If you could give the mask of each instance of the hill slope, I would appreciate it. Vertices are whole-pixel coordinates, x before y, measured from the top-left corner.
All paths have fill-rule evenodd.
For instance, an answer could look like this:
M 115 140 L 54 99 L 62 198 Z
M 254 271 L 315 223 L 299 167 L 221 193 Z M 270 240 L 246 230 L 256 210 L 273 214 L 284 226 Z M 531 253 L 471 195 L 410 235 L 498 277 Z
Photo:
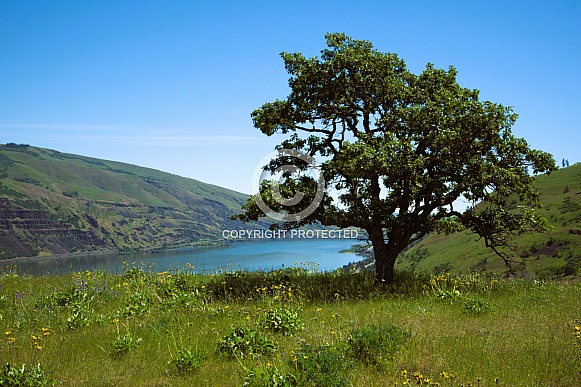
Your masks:
M 538 211 L 556 228 L 548 234 L 537 234 L 521 236 L 515 240 L 519 247 L 513 256 L 520 261 L 519 271 L 533 274 L 541 278 L 552 278 L 573 274 L 576 270 L 581 272 L 581 163 L 561 169 L 549 175 L 536 176 L 536 185 L 544 208 Z M 506 268 L 503 261 L 489 249 L 485 247 L 483 240 L 479 240 L 477 235 L 472 235 L 465 232 L 446 236 L 435 234 L 429 236 L 400 256 L 397 267 L 401 269 L 414 269 L 427 271 L 459 273 L 469 270 L 503 272 Z M 516 199 L 510 205 L 517 206 Z
M 0 146 L 0 259 L 22 256 L 32 256 L 104 249 L 120 250 L 139 249 L 156 249 L 172 246 L 208 243 L 216 240 L 224 229 L 247 228 L 251 226 L 230 220 L 230 214 L 240 211 L 240 206 L 247 199 L 246 195 L 220 187 L 156 170 L 118 162 L 102 160 L 24 145 L 8 144 Z

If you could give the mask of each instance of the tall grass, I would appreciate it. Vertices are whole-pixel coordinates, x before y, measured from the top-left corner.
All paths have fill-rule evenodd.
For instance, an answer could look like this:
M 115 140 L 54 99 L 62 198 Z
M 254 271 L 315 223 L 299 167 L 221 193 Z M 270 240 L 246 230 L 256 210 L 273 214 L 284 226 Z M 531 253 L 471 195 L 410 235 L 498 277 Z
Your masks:
M 581 316 L 581 285 L 555 282 L 538 282 L 528 279 L 502 279 L 473 274 L 458 276 L 399 273 L 396 282 L 389 286 L 377 285 L 370 273 L 318 272 L 312 267 L 295 267 L 268 272 L 242 272 L 198 276 L 187 269 L 161 273 L 149 272 L 145 264 L 127 268 L 123 275 L 113 275 L 103 272 L 86 272 L 55 276 L 33 277 L 10 272 L 0 273 L 0 360 L 13 370 L 26 365 L 20 377 L 39 384 L 43 381 L 58 381 L 67 386 L 106 385 L 215 385 L 226 386 L 253 385 L 361 385 L 380 386 L 409 383 L 448 386 L 532 386 L 564 386 L 581 385 L 581 350 L 578 335 Z M 228 357 L 218 349 L 225 346 L 235 348 Z M 7 369 L 0 369 L 0 380 L 7 377 Z M 32 372 L 43 376 L 35 382 Z

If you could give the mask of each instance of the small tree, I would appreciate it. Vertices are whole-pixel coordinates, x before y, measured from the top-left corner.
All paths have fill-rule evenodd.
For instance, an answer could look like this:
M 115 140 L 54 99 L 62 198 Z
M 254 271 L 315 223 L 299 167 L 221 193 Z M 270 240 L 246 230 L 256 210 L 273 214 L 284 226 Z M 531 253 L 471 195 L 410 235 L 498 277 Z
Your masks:
M 284 223 L 272 226 L 290 228 L 314 222 L 342 227 L 354 226 L 365 230 L 373 246 L 377 281 L 389 283 L 393 281 L 394 267 L 398 255 L 406 246 L 433 231 L 450 232 L 469 229 L 476 233 L 509 264 L 510 257 L 497 248 L 507 245 L 511 237 L 527 232 L 548 230 L 548 223 L 533 210 L 540 206 L 531 174 L 550 172 L 557 168 L 551 154 L 530 149 L 525 140 L 514 136 L 510 130 L 517 117 L 509 106 L 479 100 L 479 91 L 460 87 L 456 80 L 457 70 L 452 66 L 446 71 L 428 64 L 422 74 L 416 75 L 408 71 L 404 61 L 395 54 L 377 52 L 369 41 L 355 40 L 340 33 L 326 34 L 328 48 L 323 50 L 320 57 L 306 58 L 301 53 L 281 53 L 289 78 L 290 94 L 286 99 L 268 103 L 252 112 L 253 125 L 268 136 L 280 133 L 288 136 L 279 147 L 304 154 L 302 158 L 290 153 L 270 163 L 267 169 L 275 171 L 295 158 L 295 170 L 283 169 L 285 179 L 278 184 L 262 184 L 259 195 L 249 199 L 243 207 L 245 212 L 234 217 L 248 222 L 270 214 L 259 203 L 266 203 L 270 212 L 285 212 Z M 320 166 L 321 178 L 292 173 L 309 169 L 308 157 L 319 155 L 325 160 Z M 516 210 L 508 211 L 507 198 L 514 193 L 524 204 Z M 462 212 L 454 209 L 454 201 L 461 198 L 469 202 L 471 207 Z M 305 213 L 309 200 L 318 200 L 319 206 Z M 326 188 L 322 194 L 318 189 L 321 184 Z M 299 191 L 304 200 L 295 200 Z

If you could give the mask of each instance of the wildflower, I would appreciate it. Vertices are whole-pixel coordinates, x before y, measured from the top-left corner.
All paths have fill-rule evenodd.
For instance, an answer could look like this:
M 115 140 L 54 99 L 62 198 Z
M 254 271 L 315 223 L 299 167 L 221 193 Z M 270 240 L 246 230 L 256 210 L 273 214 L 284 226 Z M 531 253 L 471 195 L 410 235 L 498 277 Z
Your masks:
M 267 367 L 272 367 L 272 363 L 271 362 L 267 362 Z
M 6 330 L 5 335 L 9 335 L 13 332 L 10 331 L 7 331 Z
M 15 342 L 16 339 L 14 337 L 10 337 L 6 340 L 9 341 L 7 342 L 11 344 Z
M 322 308 L 317 308 L 316 311 L 317 312 L 319 313 L 322 312 Z
M 43 347 L 37 344 L 36 343 L 36 348 L 37 350 L 41 350 Z

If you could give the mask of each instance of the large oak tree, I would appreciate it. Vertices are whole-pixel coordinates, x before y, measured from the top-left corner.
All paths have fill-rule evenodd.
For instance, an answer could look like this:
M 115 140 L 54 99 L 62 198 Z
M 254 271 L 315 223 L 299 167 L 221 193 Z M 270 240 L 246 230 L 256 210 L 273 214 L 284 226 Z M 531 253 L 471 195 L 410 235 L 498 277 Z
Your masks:
M 431 232 L 453 232 L 468 228 L 476 233 L 508 263 L 511 258 L 500 248 L 509 244 L 511 238 L 522 233 L 547 230 L 549 224 L 534 211 L 539 205 L 537 192 L 533 186 L 534 175 L 556 170 L 555 162 L 550 154 L 530 148 L 524 139 L 515 137 L 510 130 L 517 117 L 510 107 L 479 99 L 479 91 L 461 87 L 456 81 L 456 68 L 438 69 L 429 63 L 419 76 L 407 70 L 405 62 L 395 54 L 378 52 L 369 41 L 355 40 L 340 33 L 326 34 L 327 46 L 319 57 L 307 58 L 299 53 L 282 53 L 291 91 L 286 99 L 267 103 L 251 113 L 254 126 L 269 136 L 279 133 L 287 136 L 278 149 L 293 149 L 321 159 L 321 180 L 305 175 L 294 178 L 288 170 L 281 185 L 263 184 L 260 190 L 261 199 L 274 212 L 303 213 L 310 200 L 315 200 L 318 186 L 324 177 L 325 192 L 317 208 L 306 216 L 288 218 L 280 226 L 288 228 L 316 222 L 343 227 L 358 227 L 366 231 L 374 250 L 377 280 L 389 283 L 393 281 L 394 267 L 398 255 L 407 246 Z M 254 197 L 243 206 L 245 213 L 235 216 L 244 221 L 256 220 L 266 215 Z M 297 191 L 304 196 L 302 201 L 288 205 L 277 199 L 294 196 Z M 289 162 L 290 154 L 281 159 L 270 162 L 269 169 L 274 170 Z M 508 210 L 507 203 L 510 195 L 517 195 L 522 206 Z M 464 211 L 455 210 L 454 205 L 459 198 L 471 204 Z M 299 169 L 311 168 L 302 158 L 296 164 Z

